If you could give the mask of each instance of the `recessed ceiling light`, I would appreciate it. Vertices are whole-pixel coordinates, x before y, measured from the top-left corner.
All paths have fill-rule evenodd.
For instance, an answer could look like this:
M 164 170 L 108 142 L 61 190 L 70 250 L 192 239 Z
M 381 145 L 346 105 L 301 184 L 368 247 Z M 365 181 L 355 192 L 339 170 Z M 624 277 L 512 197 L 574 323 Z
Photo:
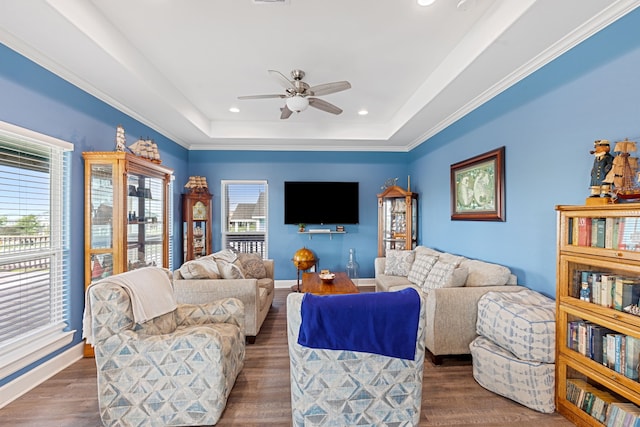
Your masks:
M 418 5 L 423 6 L 428 6 L 432 5 L 435 1 L 436 0 L 417 0 Z
M 362 109 L 358 111 L 358 114 L 362 116 L 364 116 L 368 114 L 368 110 L 364 109 Z
M 233 113 L 239 113 L 240 111 L 240 109 L 236 107 L 233 107 L 229 108 L 229 111 Z

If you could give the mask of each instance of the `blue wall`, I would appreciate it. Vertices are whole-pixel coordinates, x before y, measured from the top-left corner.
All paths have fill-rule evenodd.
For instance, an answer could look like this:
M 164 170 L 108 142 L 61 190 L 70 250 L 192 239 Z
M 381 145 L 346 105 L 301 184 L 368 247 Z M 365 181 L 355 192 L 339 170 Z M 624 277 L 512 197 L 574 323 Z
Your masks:
M 156 132 L 62 80 L 0 44 L 0 120 L 8 122 L 74 143 L 72 199 L 72 265 L 71 328 L 77 331 L 72 345 L 80 342 L 84 290 L 83 277 L 83 172 L 82 151 L 113 150 L 116 125 L 123 124 L 130 144 L 139 136 L 149 136 L 159 144 L 163 164 L 175 170 L 174 204 L 175 230 L 181 230 L 180 195 L 189 175 L 206 175 L 214 197 L 214 214 L 220 215 L 220 179 L 267 179 L 270 193 L 269 256 L 276 259 L 276 279 L 295 279 L 296 272 L 290 259 L 296 249 L 306 245 L 318 254 L 321 268 L 338 269 L 345 264 L 349 247 L 355 248 L 363 277 L 372 277 L 377 243 L 376 195 L 385 179 L 399 176 L 399 185 L 406 185 L 406 175 L 411 174 L 412 190 L 420 194 L 420 243 L 448 251 L 507 265 L 517 274 L 520 282 L 551 296 L 555 294 L 555 204 L 583 204 L 587 194 L 592 157 L 588 153 L 595 139 L 640 139 L 640 81 L 637 76 L 640 65 L 640 10 L 636 10 L 430 139 L 409 154 L 392 153 L 199 151 L 189 152 Z M 287 180 L 324 180 L 360 181 L 361 224 L 347 227 L 347 234 L 329 237 L 300 235 L 294 226 L 283 224 L 283 182 Z M 504 145 L 506 149 L 506 222 L 450 221 L 449 165 Z M 179 265 L 181 242 L 176 232 L 174 260 Z M 216 224 L 213 240 L 220 246 L 220 227 Z M 27 371 L 31 366 L 16 375 L 0 380 L 0 385 Z
M 84 304 L 84 183 L 82 151 L 113 151 L 115 146 L 115 131 L 118 124 L 122 124 L 126 131 L 128 144 L 133 143 L 139 136 L 150 137 L 158 144 L 163 164 L 174 169 L 177 178 L 173 196 L 174 204 L 174 228 L 181 231 L 180 193 L 183 187 L 177 183 L 187 180 L 187 150 L 130 117 L 98 100 L 0 44 L 0 120 L 73 143 L 71 199 L 71 260 L 70 329 L 76 330 L 71 346 L 81 342 L 81 321 Z M 0 385 L 5 384 L 53 356 L 53 354 L 13 375 L 0 380 Z M 180 232 L 174 239 L 174 247 L 181 248 Z
M 220 180 L 246 179 L 267 180 L 269 196 L 268 256 L 275 260 L 275 279 L 296 279 L 296 270 L 291 260 L 295 250 L 304 247 L 311 249 L 319 259 L 319 267 L 334 270 L 344 270 L 350 248 L 355 248 L 356 258 L 360 265 L 360 277 L 373 277 L 373 260 L 377 254 L 377 194 L 381 192 L 381 186 L 387 178 L 399 177 L 398 184 L 406 187 L 408 153 L 305 152 L 191 151 L 189 155 L 189 169 L 192 174 L 206 176 L 211 191 L 214 195 L 213 204 L 214 217 L 221 218 L 220 197 Z M 329 235 L 314 235 L 310 241 L 309 235 L 298 234 L 297 226 L 284 224 L 284 200 L 283 196 L 284 182 L 293 180 L 310 181 L 359 181 L 360 224 L 356 225 L 345 225 L 346 234 Z M 214 220 L 213 234 L 214 250 L 220 250 L 221 235 L 220 222 Z M 309 203 L 331 203 L 331 200 L 321 200 L 309 194 Z
M 556 220 L 555 205 L 564 204 L 583 205 L 587 196 L 593 157 L 589 153 L 596 139 L 622 140 L 626 137 L 637 142 L 640 137 L 640 10 L 636 10 L 573 49 L 430 139 L 413 151 L 409 169 L 416 191 L 420 193 L 421 225 L 421 243 L 445 250 L 507 265 L 518 275 L 519 282 L 553 297 L 555 293 Z M 506 222 L 450 221 L 450 165 L 502 146 L 506 146 Z

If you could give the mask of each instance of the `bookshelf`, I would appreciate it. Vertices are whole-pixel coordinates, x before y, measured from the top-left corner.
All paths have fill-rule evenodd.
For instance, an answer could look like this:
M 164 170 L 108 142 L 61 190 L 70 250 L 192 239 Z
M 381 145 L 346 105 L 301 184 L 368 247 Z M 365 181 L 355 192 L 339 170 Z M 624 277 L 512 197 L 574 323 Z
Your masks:
M 640 293 L 640 203 L 601 206 L 557 206 L 557 260 L 556 329 L 556 409 L 571 421 L 582 426 L 598 426 L 613 424 L 615 420 L 640 418 L 640 383 L 638 379 L 638 365 L 640 361 L 640 313 L 631 307 L 638 304 Z

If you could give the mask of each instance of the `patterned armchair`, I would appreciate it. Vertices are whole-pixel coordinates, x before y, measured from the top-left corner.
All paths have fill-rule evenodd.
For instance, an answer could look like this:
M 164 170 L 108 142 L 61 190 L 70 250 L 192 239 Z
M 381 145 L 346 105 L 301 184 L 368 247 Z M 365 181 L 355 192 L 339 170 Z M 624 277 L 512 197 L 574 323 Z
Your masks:
M 392 425 L 415 426 L 419 425 L 421 407 L 422 385 L 425 350 L 425 300 L 421 295 L 418 315 L 415 354 L 413 360 L 357 351 L 320 349 L 303 346 L 298 343 L 302 320 L 302 302 L 305 294 L 291 293 L 287 299 L 287 316 L 291 382 L 292 416 L 293 427 L 365 425 Z M 359 294 L 354 297 L 359 297 L 368 294 Z M 405 314 L 399 310 L 400 316 Z
M 118 284 L 106 279 L 88 288 L 88 298 L 98 380 L 98 396 L 101 418 L 104 426 L 159 426 L 212 425 L 219 420 L 236 379 L 244 364 L 245 346 L 243 305 L 238 299 L 229 298 L 202 305 L 178 304 L 176 310 L 157 317 L 142 324 L 134 324 L 131 300 L 128 292 Z

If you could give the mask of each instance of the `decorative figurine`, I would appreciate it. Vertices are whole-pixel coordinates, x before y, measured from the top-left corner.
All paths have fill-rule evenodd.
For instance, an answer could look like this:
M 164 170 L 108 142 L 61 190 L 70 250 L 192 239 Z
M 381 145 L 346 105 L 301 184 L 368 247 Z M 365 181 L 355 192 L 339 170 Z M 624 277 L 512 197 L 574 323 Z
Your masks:
M 124 127 L 123 129 L 122 125 L 118 125 L 116 133 L 116 151 L 125 151 L 126 149 L 126 144 L 125 146 L 126 141 Z
M 381 185 L 381 189 L 384 190 L 390 187 L 398 185 L 397 184 L 398 177 L 394 178 L 390 178 L 386 180 L 385 181 L 383 185 L 382 187 Z
M 206 177 L 202 176 L 189 176 L 189 180 L 185 186 L 189 193 L 193 193 L 208 192 L 208 185 L 206 179 Z
M 607 177 L 613 166 L 613 157 L 610 153 L 610 144 L 608 140 L 604 139 L 594 141 L 594 150 L 589 152 L 595 156 L 591 172 L 590 193 L 590 197 L 609 197 L 611 190 L 611 177 Z

